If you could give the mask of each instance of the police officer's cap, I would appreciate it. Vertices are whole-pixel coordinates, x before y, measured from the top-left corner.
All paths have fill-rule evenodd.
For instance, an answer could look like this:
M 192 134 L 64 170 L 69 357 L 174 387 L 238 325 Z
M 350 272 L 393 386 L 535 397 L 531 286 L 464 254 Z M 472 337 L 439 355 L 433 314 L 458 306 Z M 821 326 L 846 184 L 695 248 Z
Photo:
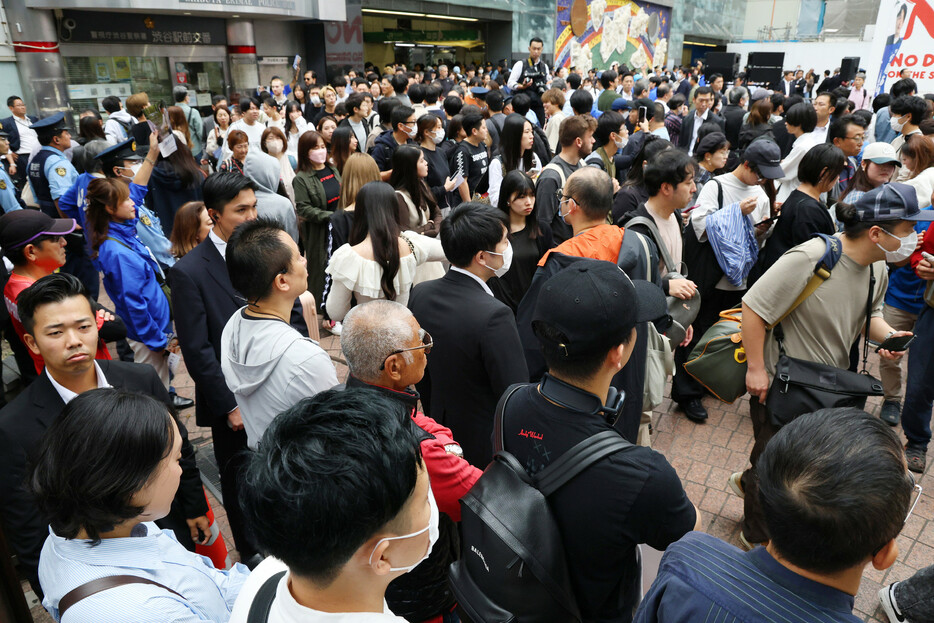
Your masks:
M 116 163 L 128 160 L 135 161 L 139 161 L 143 159 L 140 155 L 136 153 L 136 143 L 134 139 L 128 139 L 101 152 L 95 158 L 101 161 L 104 166 L 108 167 L 112 166 Z
M 7 139 L 9 138 L 9 133 L 5 130 L 0 127 L 0 138 Z
M 35 130 L 40 137 L 51 137 L 67 129 L 64 112 L 60 112 L 53 115 L 40 119 L 31 125 L 31 129 Z

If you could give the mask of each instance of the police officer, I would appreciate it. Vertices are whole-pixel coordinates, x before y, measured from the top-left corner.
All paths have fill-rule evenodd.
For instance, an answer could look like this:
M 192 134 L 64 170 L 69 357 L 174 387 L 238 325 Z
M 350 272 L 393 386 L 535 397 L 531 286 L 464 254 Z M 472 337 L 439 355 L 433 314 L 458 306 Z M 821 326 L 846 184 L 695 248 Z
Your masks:
M 59 200 L 75 183 L 79 175 L 77 171 L 64 154 L 72 145 L 70 131 L 66 128 L 64 113 L 58 113 L 33 123 L 31 127 L 36 133 L 42 147 L 30 160 L 28 166 L 28 178 L 36 200 L 43 212 L 54 218 L 61 218 L 63 214 L 58 207 Z M 91 297 L 96 300 L 99 293 L 100 278 L 86 252 L 84 236 L 79 232 L 67 235 L 66 260 L 61 270 L 66 273 L 76 276 L 84 285 Z
M 529 49 L 529 58 L 516 62 L 510 74 L 507 86 L 514 92 L 523 92 L 529 95 L 531 99 L 531 109 L 538 118 L 540 127 L 544 127 L 545 121 L 545 115 L 541 96 L 545 91 L 551 79 L 549 68 L 541 59 L 543 47 L 543 42 L 539 37 L 534 37 L 530 40 Z
M 14 185 L 10 176 L 2 165 L 10 149 L 8 133 L 4 130 L 0 130 L 0 207 L 5 214 L 12 211 L 22 209 L 18 200 Z
M 96 159 L 101 162 L 103 174 L 107 177 L 122 179 L 129 184 L 130 199 L 133 201 L 138 219 L 137 226 L 137 236 L 150 250 L 156 260 L 164 270 L 174 265 L 176 260 L 170 253 L 171 244 L 164 234 L 159 218 L 145 205 L 145 198 L 148 191 L 148 183 L 159 154 L 158 133 L 153 131 L 150 135 L 149 149 L 144 158 L 140 156 L 134 139 L 129 139 L 106 150 L 97 155 Z M 87 193 L 85 185 L 83 197 Z
M 36 132 L 41 148 L 28 163 L 28 176 L 33 192 L 41 210 L 53 218 L 61 218 L 57 205 L 58 200 L 77 180 L 78 172 L 62 153 L 71 147 L 71 136 L 65 124 L 64 113 L 58 113 L 49 117 L 44 118 L 32 124 L 31 128 Z

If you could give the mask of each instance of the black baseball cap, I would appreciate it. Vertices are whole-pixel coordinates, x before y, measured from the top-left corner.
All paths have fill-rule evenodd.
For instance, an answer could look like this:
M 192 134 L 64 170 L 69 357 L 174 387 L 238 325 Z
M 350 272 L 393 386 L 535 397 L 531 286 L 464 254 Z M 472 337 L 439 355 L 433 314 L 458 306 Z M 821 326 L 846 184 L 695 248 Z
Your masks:
M 548 279 L 542 287 L 533 315 L 532 328 L 544 350 L 556 352 L 566 358 L 589 354 L 616 339 L 621 343 L 638 323 L 658 320 L 668 315 L 666 300 L 663 291 L 653 283 L 640 280 L 633 281 L 614 263 L 592 259 L 581 259 Z M 538 327 L 539 323 L 550 325 L 562 335 L 561 341 L 552 340 L 540 334 Z
M 743 155 L 743 160 L 755 166 L 763 178 L 775 180 L 784 177 L 784 173 L 781 164 L 781 154 L 779 146 L 775 142 L 763 139 L 754 141 L 747 147 Z
M 929 222 L 934 220 L 928 211 L 920 210 L 915 189 L 911 186 L 903 183 L 891 182 L 866 192 L 856 201 L 855 206 L 859 220 L 865 222 L 881 222 L 903 220 Z
M 26 245 L 43 235 L 52 236 L 60 236 L 71 233 L 76 229 L 77 225 L 74 219 L 56 219 L 38 210 L 32 209 L 21 209 L 4 214 L 0 219 L 0 247 L 7 249 L 15 249 Z

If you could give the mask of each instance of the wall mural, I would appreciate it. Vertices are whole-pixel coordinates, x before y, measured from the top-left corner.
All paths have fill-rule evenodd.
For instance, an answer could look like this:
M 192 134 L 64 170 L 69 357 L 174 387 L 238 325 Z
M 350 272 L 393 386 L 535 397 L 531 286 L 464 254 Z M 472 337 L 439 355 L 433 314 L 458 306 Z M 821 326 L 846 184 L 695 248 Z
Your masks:
M 631 70 L 665 65 L 670 29 L 671 9 L 645 2 L 634 2 L 627 0 L 557 0 L 556 36 L 555 41 L 555 67 L 576 67 L 579 73 L 585 73 L 592 68 L 601 70 L 610 68 L 614 62 L 627 65 Z

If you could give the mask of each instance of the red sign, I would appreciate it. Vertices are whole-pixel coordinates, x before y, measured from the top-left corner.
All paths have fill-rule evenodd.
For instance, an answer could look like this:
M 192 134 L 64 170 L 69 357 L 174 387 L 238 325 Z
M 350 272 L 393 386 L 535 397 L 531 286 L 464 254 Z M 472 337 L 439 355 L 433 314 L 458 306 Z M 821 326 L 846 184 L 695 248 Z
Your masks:
M 176 75 L 176 79 L 177 83 L 182 84 L 184 84 L 188 82 L 187 72 L 177 72 Z

